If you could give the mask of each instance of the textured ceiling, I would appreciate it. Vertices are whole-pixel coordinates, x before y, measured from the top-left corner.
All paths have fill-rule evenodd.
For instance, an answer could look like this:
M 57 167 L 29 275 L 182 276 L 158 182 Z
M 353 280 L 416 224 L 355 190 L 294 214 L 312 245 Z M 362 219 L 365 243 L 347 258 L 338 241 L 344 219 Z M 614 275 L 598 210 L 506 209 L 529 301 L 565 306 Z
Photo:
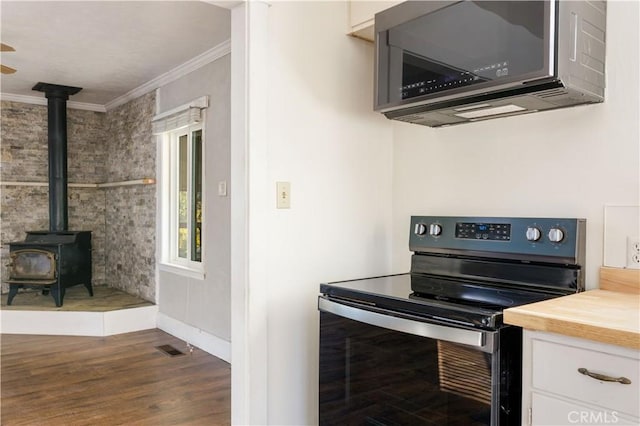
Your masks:
M 1 76 L 0 91 L 7 94 L 43 97 L 42 93 L 31 90 L 37 82 L 42 82 L 82 87 L 82 91 L 72 97 L 72 101 L 104 105 L 229 39 L 230 35 L 230 13 L 228 9 L 197 1 L 87 1 L 55 2 L 9 1 L 1 0 L 0 5 L 1 41 L 15 48 L 16 52 L 3 52 L 0 61 L 4 65 L 17 69 L 17 73 Z

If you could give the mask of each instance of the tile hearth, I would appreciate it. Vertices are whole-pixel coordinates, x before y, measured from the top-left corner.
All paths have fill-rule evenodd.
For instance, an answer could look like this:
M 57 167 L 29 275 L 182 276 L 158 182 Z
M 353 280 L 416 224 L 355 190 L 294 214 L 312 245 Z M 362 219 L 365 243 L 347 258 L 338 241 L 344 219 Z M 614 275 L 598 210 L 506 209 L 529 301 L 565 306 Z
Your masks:
M 153 306 L 153 303 L 147 301 L 114 288 L 103 286 L 99 286 L 93 287 L 94 292 L 94 296 L 90 297 L 86 288 L 81 285 L 67 288 L 64 300 L 63 306 L 57 308 L 51 295 L 43 295 L 40 290 L 32 289 L 21 291 L 15 297 L 11 306 L 7 306 L 7 294 L 2 294 L 0 305 L 2 310 L 26 310 L 49 311 L 71 311 L 102 312 L 141 307 L 146 306 Z

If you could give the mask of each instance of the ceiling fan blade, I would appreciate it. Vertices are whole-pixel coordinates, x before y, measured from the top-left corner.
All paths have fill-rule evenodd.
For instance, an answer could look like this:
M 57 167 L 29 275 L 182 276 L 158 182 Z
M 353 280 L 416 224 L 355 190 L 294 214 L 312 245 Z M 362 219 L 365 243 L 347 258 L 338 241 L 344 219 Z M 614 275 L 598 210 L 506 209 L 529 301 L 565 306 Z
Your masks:
M 12 47 L 6 44 L 2 43 L 0 43 L 0 51 L 3 52 L 9 52 L 14 51 L 16 50 Z
M 16 69 L 14 69 L 10 67 L 4 65 L 0 65 L 0 73 L 5 74 L 12 74 L 16 72 Z

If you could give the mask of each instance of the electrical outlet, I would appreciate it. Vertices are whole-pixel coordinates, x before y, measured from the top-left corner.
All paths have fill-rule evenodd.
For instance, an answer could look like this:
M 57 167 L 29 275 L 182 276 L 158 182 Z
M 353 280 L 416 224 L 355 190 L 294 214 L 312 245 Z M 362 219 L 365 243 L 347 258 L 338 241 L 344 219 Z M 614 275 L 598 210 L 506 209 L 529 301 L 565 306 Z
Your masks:
M 638 238 L 627 237 L 627 260 L 626 264 L 627 268 L 640 269 L 640 239 Z

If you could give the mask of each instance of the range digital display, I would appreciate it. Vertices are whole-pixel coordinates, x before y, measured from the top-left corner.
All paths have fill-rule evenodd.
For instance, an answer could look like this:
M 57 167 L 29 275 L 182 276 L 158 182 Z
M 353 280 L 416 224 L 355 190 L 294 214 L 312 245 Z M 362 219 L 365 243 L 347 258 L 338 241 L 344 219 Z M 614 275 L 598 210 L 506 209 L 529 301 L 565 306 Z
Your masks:
M 465 239 L 500 241 L 511 241 L 511 225 L 509 224 L 470 223 L 456 223 L 455 236 L 456 238 Z

